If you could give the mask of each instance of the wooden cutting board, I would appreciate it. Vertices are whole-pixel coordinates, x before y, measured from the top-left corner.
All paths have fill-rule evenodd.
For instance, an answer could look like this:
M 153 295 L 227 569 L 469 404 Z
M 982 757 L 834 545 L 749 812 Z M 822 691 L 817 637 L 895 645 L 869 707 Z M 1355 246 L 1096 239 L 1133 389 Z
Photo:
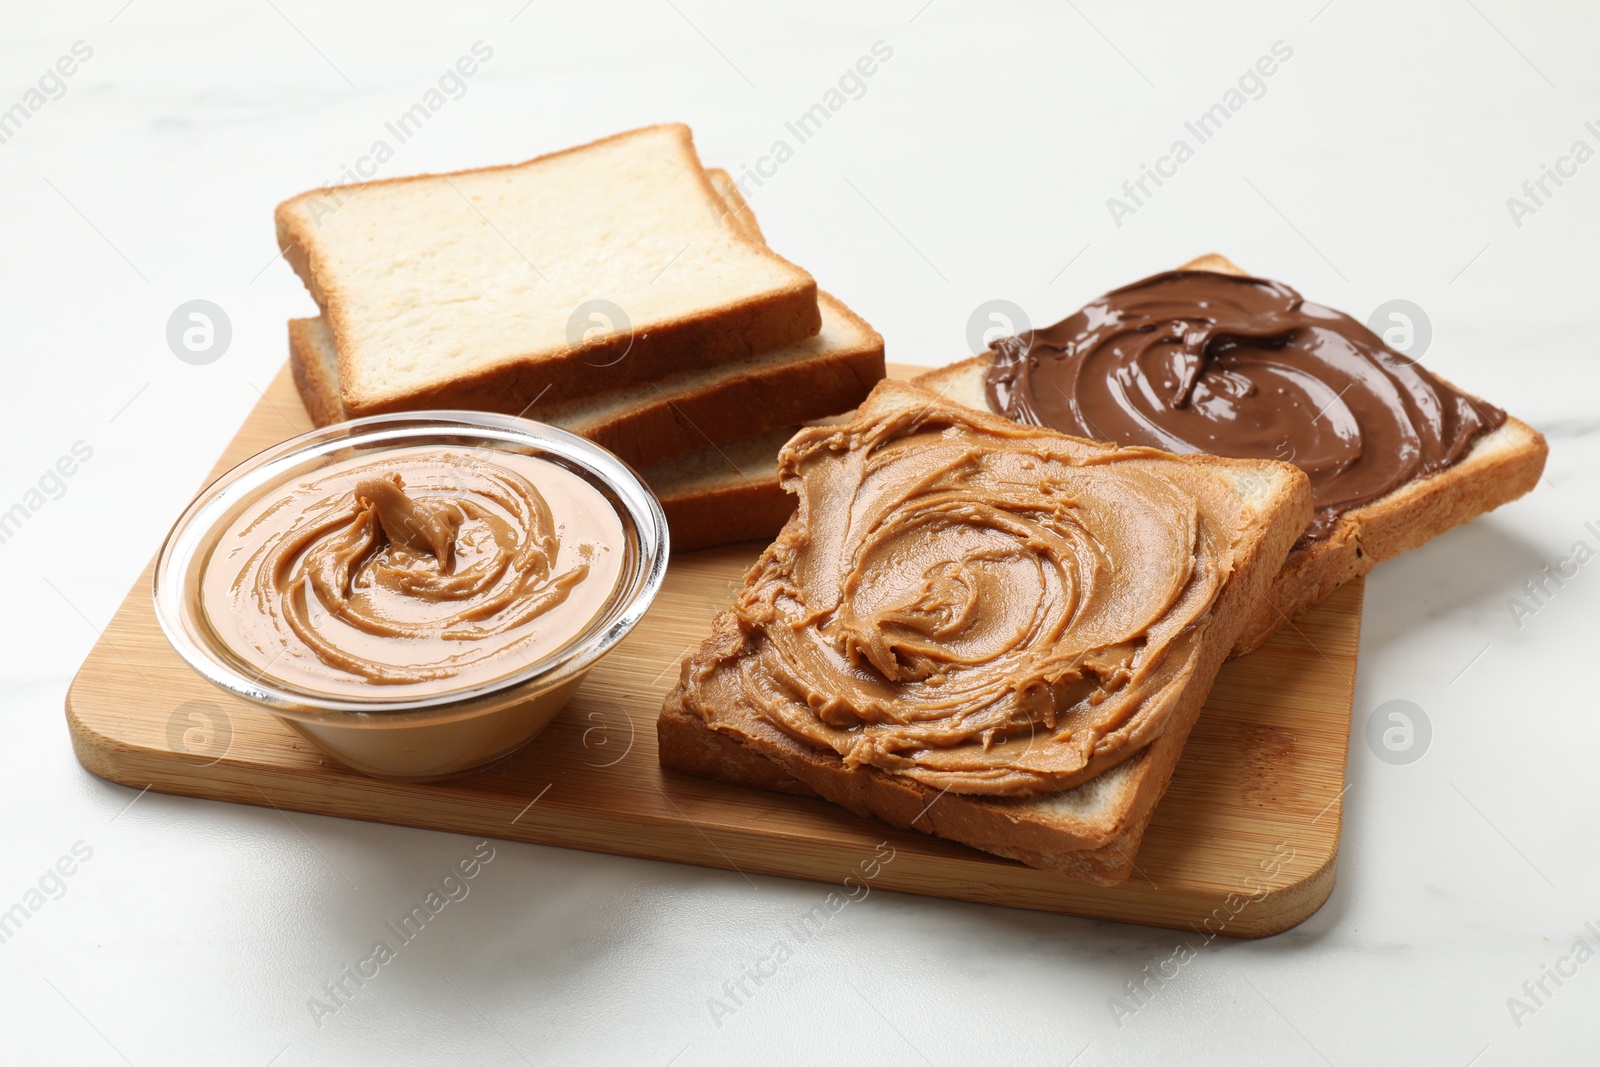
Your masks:
M 202 680 L 169 648 L 154 618 L 147 567 L 77 674 L 66 699 L 67 717 L 77 757 L 91 772 L 129 787 L 309 812 L 832 883 L 825 907 L 881 889 L 1198 931 L 1205 936 L 1260 937 L 1294 926 L 1319 908 L 1334 887 L 1363 584 L 1353 581 L 1255 653 L 1225 666 L 1143 841 L 1134 876 L 1113 889 L 1086 885 L 918 833 L 862 819 L 822 801 L 737 788 L 660 770 L 653 723 L 680 662 L 703 638 L 715 613 L 726 605 L 761 546 L 743 545 L 674 558 L 658 601 L 637 629 L 593 672 L 559 718 L 525 749 L 487 771 L 455 781 L 415 786 L 373 780 L 335 765 L 274 719 Z M 263 448 L 311 428 L 286 369 L 280 373 L 218 463 L 217 474 Z

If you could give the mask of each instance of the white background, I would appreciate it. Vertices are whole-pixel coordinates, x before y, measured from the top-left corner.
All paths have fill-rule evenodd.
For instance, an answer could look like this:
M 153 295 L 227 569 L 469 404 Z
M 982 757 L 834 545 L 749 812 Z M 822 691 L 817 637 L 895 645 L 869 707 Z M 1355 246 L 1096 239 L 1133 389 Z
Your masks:
M 1237 4 L 726 2 L 375 4 L 108 1 L 9 7 L 0 39 L 0 108 L 10 106 L 79 39 L 94 56 L 0 151 L 0 308 L 6 354 L 0 441 L 0 509 L 11 506 L 80 439 L 94 455 L 0 552 L 4 741 L 0 746 L 0 910 L 18 901 L 78 841 L 94 854 L 0 951 L 1 1059 L 16 1063 L 620 1062 L 1131 1063 L 1596 1062 L 1600 962 L 1588 962 L 1518 1027 L 1507 1004 L 1599 916 L 1594 663 L 1600 563 L 1589 564 L 1518 627 L 1506 600 L 1580 540 L 1600 546 L 1600 380 L 1595 351 L 1600 160 L 1587 163 L 1518 227 L 1506 201 L 1581 138 L 1600 149 L 1596 9 L 1490 0 Z M 161 537 L 285 357 L 284 320 L 314 306 L 275 248 L 270 210 L 281 199 L 336 176 L 480 38 L 494 57 L 382 171 L 390 175 L 514 161 L 654 121 L 690 122 L 704 161 L 740 172 L 880 39 L 894 55 L 752 198 L 769 241 L 881 329 L 892 360 L 936 364 L 966 355 L 967 316 L 985 300 L 1004 296 L 1049 322 L 1105 290 L 1213 249 L 1361 318 L 1387 299 L 1415 301 L 1433 322 L 1427 366 L 1535 424 L 1551 438 L 1548 478 L 1533 495 L 1378 569 L 1368 584 L 1338 888 L 1319 915 L 1276 939 L 1208 947 L 1119 1028 L 1106 1002 L 1191 935 L 882 893 L 846 910 L 735 1014 L 714 1024 L 706 1001 L 822 897 L 824 886 L 509 843 L 447 910 L 338 1016 L 314 1027 L 305 1003 L 475 845 L 464 837 L 147 794 L 100 782 L 74 762 L 60 708 L 69 679 Z M 1119 229 L 1105 203 L 1281 39 L 1294 53 L 1240 112 Z M 171 310 L 194 297 L 216 301 L 232 319 L 232 348 L 209 367 L 180 363 L 164 341 Z M 1360 727 L 1393 698 L 1423 707 L 1434 733 L 1422 760 L 1396 767 L 1374 757 Z

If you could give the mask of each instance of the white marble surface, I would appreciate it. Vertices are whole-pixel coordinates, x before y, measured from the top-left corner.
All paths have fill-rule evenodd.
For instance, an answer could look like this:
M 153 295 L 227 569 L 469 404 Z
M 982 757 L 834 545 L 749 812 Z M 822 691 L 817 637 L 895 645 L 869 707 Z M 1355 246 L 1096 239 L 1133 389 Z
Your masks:
M 1599 922 L 1594 677 L 1600 562 L 1584 566 L 1518 627 L 1507 600 L 1580 541 L 1600 546 L 1600 392 L 1594 337 L 1600 162 L 1589 160 L 1518 221 L 1506 202 L 1581 139 L 1600 149 L 1595 8 L 1506 2 L 1214 4 L 898 2 L 761 5 L 685 0 L 557 5 L 102 1 L 11 7 L 0 40 L 0 108 L 10 107 L 79 40 L 94 54 L 0 149 L 0 303 L 7 353 L 0 449 L 0 511 L 21 500 L 77 441 L 93 451 L 0 549 L 4 745 L 0 747 L 0 910 L 31 899 L 43 905 L 0 946 L 3 1060 L 16 1063 L 678 1062 L 1409 1063 L 1596 1062 L 1600 962 L 1585 962 L 1537 1004 L 1524 993 Z M 314 1026 L 306 1002 L 475 845 L 462 837 L 154 795 L 142 797 L 84 773 L 71 754 L 60 708 L 69 678 L 182 505 L 285 356 L 283 320 L 313 306 L 274 248 L 270 209 L 281 198 L 336 176 L 479 39 L 494 56 L 382 171 L 391 174 L 510 161 L 656 120 L 689 121 L 708 164 L 749 167 L 878 40 L 893 57 L 752 196 L 770 240 L 882 329 L 893 359 L 933 364 L 963 355 L 971 309 L 1004 296 L 1044 322 L 1115 285 L 1213 248 L 1360 317 L 1390 298 L 1415 301 L 1432 320 L 1428 365 L 1544 429 L 1553 446 L 1547 480 L 1533 495 L 1378 570 L 1368 585 L 1339 887 L 1320 914 L 1282 937 L 1205 948 L 1144 1008 L 1117 1026 L 1107 1001 L 1191 936 L 878 892 L 842 915 L 720 1026 L 706 1004 L 825 890 L 816 885 L 508 843 L 451 907 L 344 1010 Z M 1120 228 L 1105 203 L 1280 40 L 1293 57 Z M 233 323 L 231 348 L 207 367 L 179 362 L 164 341 L 172 309 L 196 297 L 217 302 Z M 1398 698 L 1423 707 L 1433 727 L 1427 754 L 1407 766 L 1377 760 L 1360 727 L 1377 706 Z M 44 873 L 75 848 L 93 854 L 58 884 Z

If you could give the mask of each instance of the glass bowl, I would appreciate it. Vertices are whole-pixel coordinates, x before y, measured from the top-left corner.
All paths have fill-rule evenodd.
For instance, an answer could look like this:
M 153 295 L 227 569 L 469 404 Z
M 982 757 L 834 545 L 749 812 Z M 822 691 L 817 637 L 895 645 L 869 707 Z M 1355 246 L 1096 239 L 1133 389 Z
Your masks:
M 504 758 L 530 741 L 557 715 L 589 670 L 639 622 L 661 587 L 670 549 L 662 506 L 631 469 L 609 451 L 561 429 L 513 416 L 453 410 L 379 415 L 330 426 L 290 439 L 239 464 L 201 492 L 177 521 L 161 548 L 152 585 L 156 614 L 165 635 L 181 657 L 208 681 L 272 714 L 342 764 L 368 775 L 392 780 L 425 781 L 457 776 Z M 380 457 L 385 451 L 422 447 L 468 451 L 482 460 L 497 451 L 531 456 L 558 465 L 588 483 L 613 507 L 624 532 L 623 558 L 615 587 L 593 620 L 560 648 L 520 669 L 490 681 L 427 695 L 386 693 L 387 686 L 372 686 L 372 695 L 330 694 L 267 677 L 219 638 L 207 620 L 200 594 L 206 563 L 234 519 L 265 496 L 334 463 Z

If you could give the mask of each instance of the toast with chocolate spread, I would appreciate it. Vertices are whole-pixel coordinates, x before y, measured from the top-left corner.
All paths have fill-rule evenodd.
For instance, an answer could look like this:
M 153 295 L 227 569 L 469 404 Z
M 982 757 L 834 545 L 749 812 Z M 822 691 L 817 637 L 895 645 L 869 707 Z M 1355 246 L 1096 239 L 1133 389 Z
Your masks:
M 1122 881 L 1219 668 L 1312 513 L 1308 480 L 1292 465 L 1117 448 L 1018 423 L 948 402 L 905 382 L 884 381 L 845 425 L 804 428 L 785 447 L 778 462 L 782 484 L 798 497 L 795 513 L 749 574 L 733 608 L 719 616 L 706 643 L 688 661 L 657 722 L 663 767 L 739 784 L 821 796 L 854 811 L 1099 884 Z
M 998 341 L 987 353 L 917 377 L 917 383 L 955 403 L 1122 444 L 1152 444 L 1178 451 L 1276 458 L 1297 463 L 1311 474 L 1317 513 L 1237 641 L 1234 655 L 1250 652 L 1348 579 L 1532 490 L 1542 474 L 1548 446 L 1539 432 L 1392 351 L 1360 323 L 1309 302 L 1279 283 L 1252 278 L 1224 257 L 1208 254 L 1175 271 L 1116 290 L 1058 325 Z

